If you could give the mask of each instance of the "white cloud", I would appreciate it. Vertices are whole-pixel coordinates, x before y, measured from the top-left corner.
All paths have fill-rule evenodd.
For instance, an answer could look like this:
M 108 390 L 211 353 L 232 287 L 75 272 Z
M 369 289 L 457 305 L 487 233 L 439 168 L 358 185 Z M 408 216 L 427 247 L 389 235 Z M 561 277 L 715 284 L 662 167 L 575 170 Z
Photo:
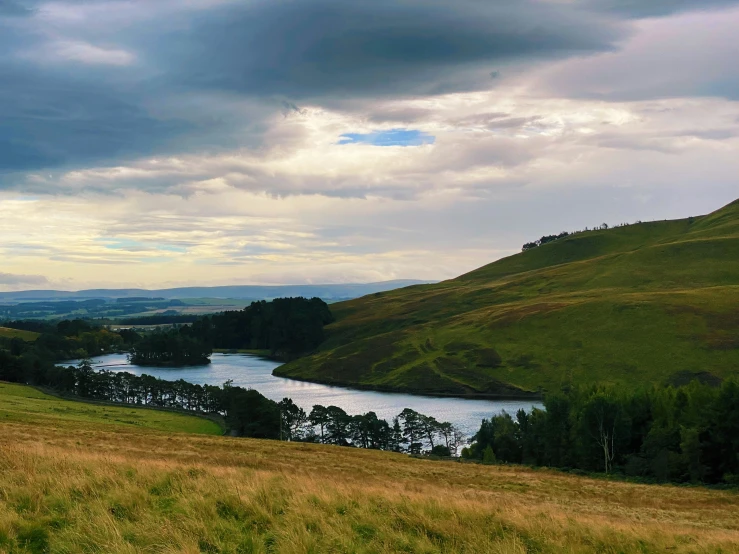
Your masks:
M 537 84 L 544 94 L 554 94 L 581 97 L 600 97 L 608 99 L 633 100 L 668 97 L 715 96 L 739 99 L 739 79 L 735 70 L 739 41 L 736 30 L 739 26 L 739 8 L 726 10 L 684 14 L 668 18 L 648 19 L 635 23 L 635 34 L 618 49 L 611 52 L 554 63 L 541 69 Z
M 43 276 L 68 287 L 366 281 L 400 278 L 444 279 L 517 251 L 522 243 L 543 234 L 598 224 L 697 215 L 735 199 L 739 172 L 739 102 L 718 85 L 732 82 L 728 64 L 737 43 L 733 32 L 739 11 L 692 14 L 634 22 L 635 33 L 618 51 L 522 69 L 504 68 L 489 91 L 372 99 L 317 97 L 294 110 L 278 108 L 283 98 L 249 99 L 233 94 L 203 91 L 146 100 L 156 120 L 191 111 L 190 124 L 201 130 L 210 118 L 232 120 L 233 147 L 201 138 L 173 153 L 134 156 L 15 176 L 12 188 L 0 193 L 0 256 L 7 275 Z M 102 41 L 79 42 L 48 35 L 57 45 L 47 59 L 118 66 L 148 61 Z M 400 128 L 419 131 L 435 137 L 435 143 L 409 147 L 360 144 L 337 145 L 342 134 L 368 134 Z M 40 14 L 72 27 L 94 22 L 101 4 L 89 4 L 78 14 L 67 5 L 53 4 Z M 111 3 L 125 26 L 136 19 L 139 2 Z M 156 9 L 172 9 L 172 2 L 159 2 Z M 209 2 L 191 2 L 197 10 Z
M 112 47 L 107 48 L 81 41 L 67 40 L 57 40 L 42 45 L 32 50 L 22 51 L 18 56 L 38 63 L 73 62 L 91 65 L 129 66 L 135 62 L 136 57 L 133 53 L 123 49 Z

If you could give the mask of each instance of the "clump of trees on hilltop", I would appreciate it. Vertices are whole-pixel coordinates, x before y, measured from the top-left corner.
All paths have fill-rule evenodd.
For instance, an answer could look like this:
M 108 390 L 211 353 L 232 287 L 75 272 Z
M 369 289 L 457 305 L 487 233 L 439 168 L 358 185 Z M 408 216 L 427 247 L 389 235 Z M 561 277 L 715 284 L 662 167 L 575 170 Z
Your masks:
M 544 401 L 545 410 L 519 411 L 514 417 L 506 413 L 484 420 L 470 447 L 463 450 L 464 457 L 490 462 L 494 461 L 619 474 L 661 481 L 717 483 L 723 482 L 739 484 L 739 383 L 727 380 L 718 388 L 694 381 L 688 385 L 679 388 L 667 387 L 634 390 L 597 387 L 573 389 L 567 392 L 547 395 Z
M 563 232 L 556 235 L 551 235 L 543 236 L 539 239 L 535 241 L 531 242 L 525 243 L 522 248 L 523 251 L 529 250 L 548 243 L 570 236 L 570 232 Z
M 558 234 L 546 235 L 534 241 L 525 243 L 522 247 L 522 251 L 526 251 L 567 237 L 582 233 L 591 231 L 606 230 L 610 228 L 607 223 L 603 223 L 590 229 L 586 226 L 585 229 L 571 232 L 564 231 Z M 617 228 L 620 227 L 626 227 L 632 225 L 629 223 L 622 223 L 614 226 Z M 643 222 L 638 221 L 634 224 L 639 224 Z

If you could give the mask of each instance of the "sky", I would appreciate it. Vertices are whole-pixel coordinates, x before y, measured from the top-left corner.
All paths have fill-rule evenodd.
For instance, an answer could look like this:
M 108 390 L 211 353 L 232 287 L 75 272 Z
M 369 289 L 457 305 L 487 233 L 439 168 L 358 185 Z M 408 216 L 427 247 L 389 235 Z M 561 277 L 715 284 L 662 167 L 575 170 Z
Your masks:
M 445 280 L 519 251 L 522 244 L 546 234 L 598 225 L 685 217 L 711 212 L 739 197 L 739 0 L 133 0 L 0 0 L 0 290 L 136 287 L 157 288 L 198 285 L 372 282 L 394 279 Z

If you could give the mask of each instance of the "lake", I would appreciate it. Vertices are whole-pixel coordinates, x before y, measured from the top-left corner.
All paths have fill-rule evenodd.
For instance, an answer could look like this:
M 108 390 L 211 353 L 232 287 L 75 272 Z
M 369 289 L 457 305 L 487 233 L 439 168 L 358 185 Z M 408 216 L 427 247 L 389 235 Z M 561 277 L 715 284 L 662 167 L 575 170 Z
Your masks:
M 222 385 L 226 380 L 232 380 L 235 386 L 254 389 L 276 402 L 288 396 L 308 413 L 315 404 L 338 406 L 351 415 L 372 411 L 389 422 L 405 408 L 410 408 L 420 413 L 434 417 L 439 421 L 447 421 L 457 425 L 466 435 L 472 435 L 478 430 L 482 419 L 506 411 L 513 414 L 520 409 L 530 410 L 534 407 L 541 407 L 541 403 L 529 401 L 501 401 L 432 397 L 399 393 L 389 393 L 359 390 L 304 382 L 273 376 L 272 372 L 281 363 L 250 355 L 214 353 L 211 358 L 212 363 L 206 366 L 165 368 L 142 367 L 129 364 L 125 354 L 114 354 L 97 357 L 92 359 L 95 368 L 113 371 L 126 371 L 136 375 L 147 374 L 166 380 L 183 380 L 196 384 Z M 66 362 L 72 366 L 76 362 Z

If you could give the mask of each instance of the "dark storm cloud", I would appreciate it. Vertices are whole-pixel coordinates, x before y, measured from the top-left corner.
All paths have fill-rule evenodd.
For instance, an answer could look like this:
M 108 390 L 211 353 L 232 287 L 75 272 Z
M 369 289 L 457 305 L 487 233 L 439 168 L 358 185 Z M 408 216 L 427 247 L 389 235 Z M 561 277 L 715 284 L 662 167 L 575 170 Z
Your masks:
M 31 9 L 13 0 L 0 0 L 0 17 L 7 17 L 24 16 L 29 15 L 33 12 Z
M 261 1 L 214 10 L 198 21 L 195 27 L 173 33 L 157 44 L 162 60 L 175 69 L 178 78 L 191 87 L 223 89 L 249 94 L 280 94 L 295 98 L 348 95 L 353 96 L 446 92 L 491 87 L 491 70 L 502 62 L 540 59 L 608 49 L 620 33 L 617 25 L 582 11 L 525 0 L 489 2 L 466 0 L 454 2 L 420 2 L 377 0 L 370 2 L 348 2 L 344 0 Z
M 495 86 L 491 76 L 510 63 L 522 64 L 609 49 L 625 32 L 618 18 L 573 7 L 530 0 L 427 2 L 379 0 L 366 1 L 322 0 L 254 1 L 246 3 L 182 3 L 159 0 L 144 2 L 71 2 L 46 5 L 15 0 L 0 0 L 0 15 L 25 15 L 30 17 L 0 17 L 0 187 L 19 182 L 6 176 L 12 172 L 120 163 L 141 156 L 241 147 L 258 143 L 262 120 L 309 99 L 320 104 L 370 97 L 427 94 L 485 89 Z M 270 101 L 266 109 L 246 111 L 223 107 L 223 97 L 254 102 Z
M 119 157 L 145 154 L 165 145 L 172 137 L 191 130 L 186 123 L 162 121 L 152 117 L 139 105 L 142 98 L 114 92 L 111 88 L 57 72 L 35 73 L 17 65 L 0 64 L 4 84 L 0 90 L 0 171 L 27 170 L 98 161 Z

